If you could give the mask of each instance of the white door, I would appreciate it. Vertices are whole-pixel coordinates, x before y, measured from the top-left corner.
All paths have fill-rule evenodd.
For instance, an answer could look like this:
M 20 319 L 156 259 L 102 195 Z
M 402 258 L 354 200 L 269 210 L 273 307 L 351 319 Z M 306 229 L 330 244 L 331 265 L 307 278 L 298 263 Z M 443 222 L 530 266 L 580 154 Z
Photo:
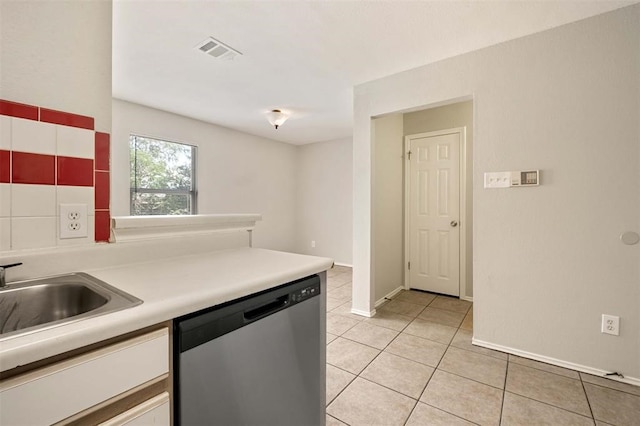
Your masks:
M 407 144 L 410 153 L 409 157 L 407 202 L 408 236 L 408 281 L 411 288 L 451 295 L 459 297 L 460 263 L 460 214 L 460 149 L 462 138 L 462 130 L 456 129 L 450 131 L 436 132 L 407 136 Z

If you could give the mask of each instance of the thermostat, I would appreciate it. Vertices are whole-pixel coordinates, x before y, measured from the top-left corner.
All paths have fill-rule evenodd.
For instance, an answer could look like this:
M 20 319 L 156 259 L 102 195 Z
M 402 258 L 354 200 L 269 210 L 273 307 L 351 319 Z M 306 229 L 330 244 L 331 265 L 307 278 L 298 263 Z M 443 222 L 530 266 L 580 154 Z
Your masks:
M 531 170 L 529 171 L 511 171 L 511 186 L 539 186 L 539 170 Z

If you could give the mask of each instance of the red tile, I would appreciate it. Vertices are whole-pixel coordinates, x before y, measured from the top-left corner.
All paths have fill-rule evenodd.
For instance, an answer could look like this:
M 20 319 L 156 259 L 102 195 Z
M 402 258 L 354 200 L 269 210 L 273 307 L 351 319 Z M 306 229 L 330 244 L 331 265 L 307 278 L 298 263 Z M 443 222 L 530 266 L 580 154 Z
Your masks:
M 14 102 L 4 100 L 0 100 L 0 115 L 5 115 L 28 119 L 34 120 L 38 121 L 38 107 Z
M 51 155 L 36 154 L 12 151 L 12 183 L 36 184 L 55 185 L 55 156 Z
M 93 186 L 94 170 L 93 160 L 81 158 L 58 156 L 57 159 L 57 185 L 74 186 Z
M 100 210 L 109 210 L 110 194 L 110 187 L 109 172 L 95 171 L 95 209 Z
M 110 211 L 95 211 L 95 242 L 108 242 L 110 235 Z
M 94 130 L 94 118 L 86 116 L 59 111 L 42 108 L 40 108 L 40 121 L 50 123 L 82 128 L 92 130 Z
M 10 155 L 11 157 L 10 151 L 0 150 L 0 183 L 10 183 L 11 175 L 10 170 Z
M 110 171 L 110 135 L 106 133 L 96 132 L 95 135 L 95 166 L 96 170 Z

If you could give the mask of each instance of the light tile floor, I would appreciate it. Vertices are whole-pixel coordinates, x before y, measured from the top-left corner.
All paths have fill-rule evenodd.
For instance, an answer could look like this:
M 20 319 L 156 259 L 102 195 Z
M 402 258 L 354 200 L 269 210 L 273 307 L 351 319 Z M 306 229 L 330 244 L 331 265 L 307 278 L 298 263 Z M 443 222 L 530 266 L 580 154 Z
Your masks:
M 640 425 L 640 388 L 611 380 L 471 345 L 473 321 L 471 303 L 454 298 L 416 291 L 403 291 L 380 308 L 373 319 L 351 314 L 351 268 L 336 266 L 328 272 L 327 311 L 327 425 L 484 425 Z

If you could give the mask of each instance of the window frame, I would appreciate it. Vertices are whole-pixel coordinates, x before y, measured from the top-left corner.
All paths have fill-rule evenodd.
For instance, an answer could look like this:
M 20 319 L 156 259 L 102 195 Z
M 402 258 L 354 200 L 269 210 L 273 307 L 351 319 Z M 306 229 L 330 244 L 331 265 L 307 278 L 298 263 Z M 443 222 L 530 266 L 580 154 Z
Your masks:
M 135 214 L 134 203 L 134 194 L 182 194 L 190 196 L 191 211 L 187 215 L 196 215 L 198 210 L 197 195 L 198 195 L 197 186 L 197 157 L 198 145 L 175 141 L 157 137 L 131 133 L 129 136 L 129 147 L 131 148 L 132 138 L 142 138 L 149 139 L 161 142 L 187 146 L 191 148 L 191 190 L 172 189 L 166 188 L 162 189 L 142 188 L 132 186 L 131 178 L 129 177 L 130 196 L 129 198 L 130 216 L 146 216 Z M 129 164 L 131 164 L 131 156 L 129 153 Z M 178 215 L 170 215 L 173 216 L 180 216 Z

